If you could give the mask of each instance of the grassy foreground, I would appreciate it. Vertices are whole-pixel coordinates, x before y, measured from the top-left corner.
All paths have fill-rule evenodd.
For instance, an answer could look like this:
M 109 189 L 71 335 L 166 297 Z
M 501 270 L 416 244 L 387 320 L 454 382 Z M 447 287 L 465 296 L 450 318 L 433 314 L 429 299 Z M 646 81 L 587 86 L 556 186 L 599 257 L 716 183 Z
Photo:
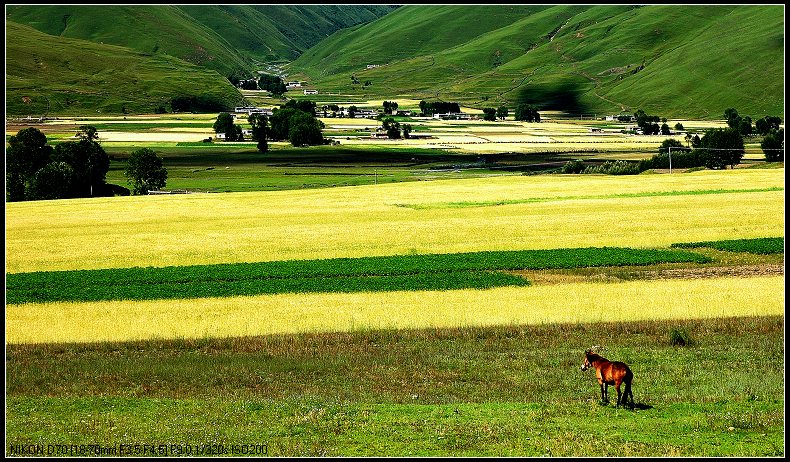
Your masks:
M 126 443 L 129 455 L 141 455 L 145 444 L 150 452 L 164 446 L 167 455 L 203 449 L 218 451 L 258 444 L 269 455 L 373 455 L 732 456 L 784 456 L 784 316 L 700 320 L 522 326 L 448 329 L 384 330 L 218 339 L 7 346 L 7 444 L 18 445 L 88 445 L 117 451 Z M 634 371 L 635 411 L 599 405 L 598 387 L 593 374 L 579 371 L 583 349 L 597 343 L 607 358 L 628 362 Z M 686 330 L 693 341 L 689 347 L 673 347 L 668 340 L 672 329 Z

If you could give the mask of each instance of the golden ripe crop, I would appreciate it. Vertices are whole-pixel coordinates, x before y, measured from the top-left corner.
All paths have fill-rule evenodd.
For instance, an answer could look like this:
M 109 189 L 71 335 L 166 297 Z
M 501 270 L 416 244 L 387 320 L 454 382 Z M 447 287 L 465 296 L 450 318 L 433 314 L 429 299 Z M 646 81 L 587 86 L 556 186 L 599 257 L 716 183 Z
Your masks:
M 123 301 L 80 303 L 57 303 L 10 305 L 6 307 L 6 341 L 10 343 L 86 342 L 184 338 L 222 337 L 326 331 L 348 331 L 364 329 L 480 326 L 556 323 L 582 323 L 678 319 L 696 319 L 743 316 L 780 315 L 784 313 L 784 278 L 780 276 L 744 278 L 733 277 L 690 280 L 648 280 L 617 283 L 579 283 L 524 287 L 507 287 L 485 290 L 387 292 L 339 294 L 289 294 L 260 296 L 156 301 Z
M 621 247 L 663 247 L 673 243 L 784 235 L 784 169 L 705 171 L 684 174 L 624 176 L 574 175 L 509 176 L 463 180 L 419 182 L 294 191 L 103 198 L 7 203 L 6 208 L 6 269 L 9 273 L 35 271 L 153 266 L 167 266 L 321 258 L 507 250 L 616 246 Z M 470 206 L 447 206 L 455 202 Z M 651 195 L 671 192 L 679 195 Z

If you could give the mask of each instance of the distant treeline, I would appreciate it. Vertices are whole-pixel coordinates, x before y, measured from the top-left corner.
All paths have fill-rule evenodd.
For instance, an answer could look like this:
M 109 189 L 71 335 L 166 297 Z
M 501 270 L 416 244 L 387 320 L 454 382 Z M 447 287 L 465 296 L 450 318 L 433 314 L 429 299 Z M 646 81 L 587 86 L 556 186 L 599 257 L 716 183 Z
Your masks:
M 420 101 L 419 106 L 421 111 L 423 115 L 428 116 L 439 113 L 457 113 L 461 112 L 459 103 L 455 102 L 432 102 Z

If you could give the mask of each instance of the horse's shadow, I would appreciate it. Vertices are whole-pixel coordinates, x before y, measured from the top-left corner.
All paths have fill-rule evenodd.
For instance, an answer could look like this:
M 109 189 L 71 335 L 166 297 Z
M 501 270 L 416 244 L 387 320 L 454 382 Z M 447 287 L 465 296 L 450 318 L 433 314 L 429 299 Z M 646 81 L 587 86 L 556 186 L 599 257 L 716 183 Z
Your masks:
M 653 409 L 653 406 L 649 405 L 650 404 L 639 403 L 635 403 L 633 409 L 636 410 L 642 410 Z
M 655 408 L 651 405 L 642 403 L 634 403 L 633 407 L 631 407 L 627 405 L 621 405 L 620 407 L 625 409 L 632 410 L 646 410 Z M 611 404 L 612 403 L 604 402 L 600 402 L 598 403 L 602 406 L 610 406 Z

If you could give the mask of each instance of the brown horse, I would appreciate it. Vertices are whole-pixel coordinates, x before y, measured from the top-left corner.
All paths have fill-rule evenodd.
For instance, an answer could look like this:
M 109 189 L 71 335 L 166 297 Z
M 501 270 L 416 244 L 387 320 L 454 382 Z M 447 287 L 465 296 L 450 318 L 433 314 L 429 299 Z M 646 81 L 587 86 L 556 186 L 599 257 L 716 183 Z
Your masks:
M 594 368 L 596 371 L 596 376 L 601 388 L 601 392 L 602 402 L 609 402 L 608 397 L 608 385 L 614 385 L 617 391 L 618 396 L 617 401 L 617 407 L 619 407 L 622 401 L 623 405 L 630 398 L 630 408 L 634 409 L 634 401 L 631 386 L 633 374 L 629 367 L 623 362 L 616 361 L 612 362 L 595 353 L 589 348 L 585 352 L 581 370 L 585 371 L 589 368 Z M 625 388 L 624 393 L 621 393 L 620 384 L 625 382 Z

